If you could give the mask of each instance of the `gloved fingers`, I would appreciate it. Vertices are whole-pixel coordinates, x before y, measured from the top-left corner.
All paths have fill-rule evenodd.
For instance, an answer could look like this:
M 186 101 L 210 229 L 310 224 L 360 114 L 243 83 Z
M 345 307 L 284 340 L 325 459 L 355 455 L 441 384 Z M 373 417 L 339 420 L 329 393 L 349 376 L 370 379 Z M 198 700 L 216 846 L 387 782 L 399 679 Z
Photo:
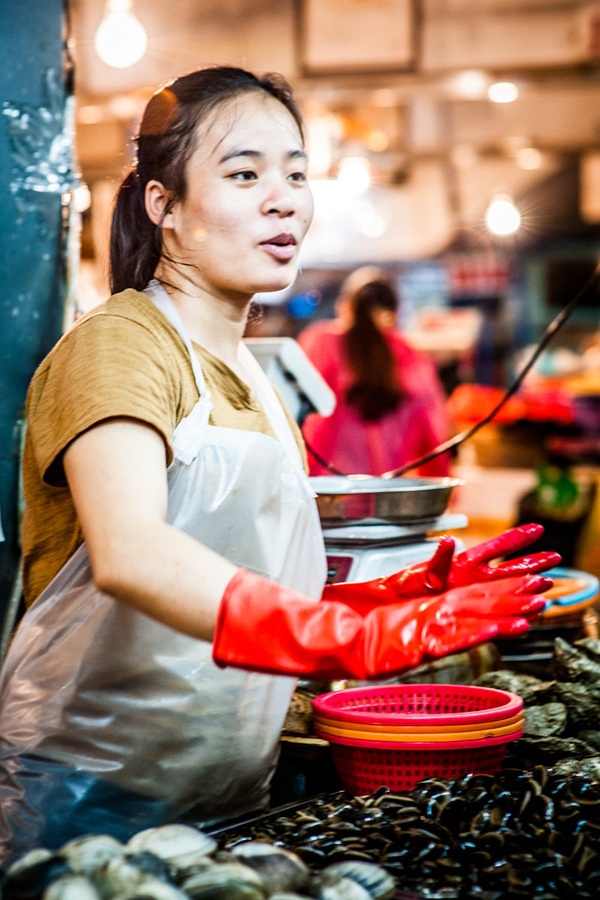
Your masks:
M 445 535 L 440 538 L 437 548 L 433 555 L 427 563 L 425 575 L 426 585 L 437 591 L 443 591 L 447 586 L 448 582 L 448 578 L 452 564 L 455 547 L 455 540 L 450 536 Z
M 479 581 L 452 588 L 444 593 L 444 597 L 451 606 L 459 606 L 465 602 L 473 599 L 478 601 L 489 602 L 498 597 L 514 594 L 539 594 L 549 589 L 553 583 L 551 578 L 536 574 L 525 574 L 527 575 L 511 576 L 503 579 Z
M 534 574 L 530 574 L 524 577 L 522 585 L 516 589 L 516 593 L 543 593 L 551 588 L 554 583 L 552 578 L 545 576 Z M 510 579 L 504 579 L 501 583 L 505 586 Z
M 510 529 L 500 535 L 494 537 L 463 552 L 456 557 L 455 564 L 462 568 L 474 566 L 479 563 L 489 561 L 500 556 L 522 549 L 541 537 L 544 531 L 543 525 L 532 523 Z
M 487 641 L 492 640 L 499 635 L 499 626 L 496 621 L 476 618 L 469 618 L 462 617 L 445 622 L 438 621 L 432 622 L 425 628 L 423 636 L 423 649 L 426 654 L 433 657 L 438 657 L 457 652 Z
M 384 583 L 396 592 L 397 599 L 438 593 L 446 589 L 448 585 L 448 578 L 452 564 L 455 545 L 455 540 L 450 536 L 442 536 L 432 557 L 428 560 L 408 567 L 383 579 Z
M 492 599 L 466 601 L 463 605 L 457 604 L 456 612 L 462 615 L 475 615 L 485 619 L 495 619 L 513 616 L 529 618 L 535 618 L 546 608 L 547 602 L 544 598 L 536 594 L 526 593 L 516 593 L 502 596 Z
M 520 558 L 502 563 L 495 567 L 487 567 L 490 573 L 489 578 L 504 578 L 508 576 L 525 574 L 529 573 L 533 574 L 543 572 L 561 564 L 562 558 L 559 553 L 551 552 L 540 552 L 529 556 L 524 556 Z
M 528 631 L 530 627 L 530 623 L 528 619 L 524 617 L 509 617 L 504 619 L 497 619 L 496 623 L 498 627 L 498 637 L 516 637 Z

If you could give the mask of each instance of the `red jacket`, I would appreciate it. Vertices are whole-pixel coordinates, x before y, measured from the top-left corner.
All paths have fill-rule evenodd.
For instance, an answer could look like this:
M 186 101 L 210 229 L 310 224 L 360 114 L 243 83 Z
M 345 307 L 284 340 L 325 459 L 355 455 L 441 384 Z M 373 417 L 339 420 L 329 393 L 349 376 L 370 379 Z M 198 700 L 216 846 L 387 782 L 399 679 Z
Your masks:
M 343 350 L 344 335 L 336 320 L 321 320 L 307 327 L 298 337 L 299 344 L 336 395 L 336 407 L 331 416 L 310 415 L 304 423 L 303 432 L 308 444 L 344 474 L 382 475 L 418 458 L 445 441 L 450 436 L 449 421 L 445 407 L 446 397 L 433 362 L 428 358 L 408 345 L 398 332 L 388 332 L 386 336 L 396 360 L 398 377 L 406 396 L 396 409 L 375 422 L 365 422 L 355 408 L 347 405 L 343 399 L 352 379 Z M 449 454 L 445 453 L 409 475 L 430 476 L 447 475 L 449 470 Z M 309 450 L 310 475 L 331 474 L 313 458 Z

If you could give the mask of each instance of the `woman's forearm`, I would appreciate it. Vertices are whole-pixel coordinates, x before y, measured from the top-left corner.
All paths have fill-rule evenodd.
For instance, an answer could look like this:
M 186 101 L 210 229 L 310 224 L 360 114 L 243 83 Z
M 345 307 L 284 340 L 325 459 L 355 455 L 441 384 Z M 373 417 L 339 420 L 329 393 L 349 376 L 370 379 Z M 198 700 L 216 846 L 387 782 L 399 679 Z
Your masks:
M 188 535 L 166 523 L 167 491 L 164 442 L 157 431 L 151 427 L 131 420 L 115 419 L 101 423 L 78 437 L 64 453 L 64 468 L 87 546 L 94 579 L 99 589 L 133 606 L 165 624 L 197 638 L 211 640 L 223 591 L 237 567 Z

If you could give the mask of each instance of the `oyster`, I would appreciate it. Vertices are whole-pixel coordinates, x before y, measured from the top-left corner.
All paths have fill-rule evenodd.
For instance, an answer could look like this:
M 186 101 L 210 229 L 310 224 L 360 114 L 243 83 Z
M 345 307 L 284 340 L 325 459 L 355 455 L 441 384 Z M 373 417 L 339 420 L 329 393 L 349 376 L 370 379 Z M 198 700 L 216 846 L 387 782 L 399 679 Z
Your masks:
M 231 850 L 232 855 L 257 872 L 269 894 L 277 892 L 297 892 L 302 893 L 307 887 L 310 876 L 309 869 L 299 856 L 291 851 L 266 842 L 254 841 L 249 841 L 237 845 Z
M 578 641 L 573 645 L 558 636 L 555 640 L 552 667 L 553 673 L 558 681 L 576 682 L 600 687 L 600 640 L 588 638 Z
M 600 756 L 590 757 L 582 759 L 564 759 L 558 762 L 552 769 L 553 774 L 558 775 L 567 775 L 569 774 L 580 775 L 595 781 L 600 781 Z
M 512 692 L 521 696 L 525 705 L 540 703 L 545 693 L 552 688 L 552 683 L 543 681 L 531 675 L 523 674 L 518 674 L 509 670 L 499 670 L 492 672 L 486 673 L 473 681 L 473 685 L 488 687 Z
M 511 753 L 520 754 L 524 759 L 529 760 L 534 764 L 540 763 L 550 765 L 564 759 L 582 759 L 593 755 L 593 748 L 589 747 L 584 741 L 575 738 L 567 737 L 523 737 L 514 742 Z
M 564 704 L 556 702 L 552 702 L 541 705 L 526 707 L 524 711 L 524 734 L 529 735 L 558 736 L 562 735 L 565 730 L 567 722 L 567 710 Z
M 571 682 L 556 682 L 553 691 L 556 700 L 563 703 L 567 710 L 569 728 L 577 729 L 596 728 L 600 714 L 600 685 L 596 686 Z
M 600 732 L 595 729 L 591 730 L 582 730 L 577 733 L 577 739 L 585 742 L 589 746 L 598 754 L 600 754 Z

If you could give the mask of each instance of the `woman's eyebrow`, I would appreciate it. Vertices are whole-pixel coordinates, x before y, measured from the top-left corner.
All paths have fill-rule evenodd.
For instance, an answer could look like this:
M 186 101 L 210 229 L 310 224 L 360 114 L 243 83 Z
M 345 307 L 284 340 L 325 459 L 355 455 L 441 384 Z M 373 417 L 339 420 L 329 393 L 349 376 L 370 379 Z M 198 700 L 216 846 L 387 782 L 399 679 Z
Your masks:
M 240 157 L 247 157 L 259 159 L 264 158 L 264 153 L 254 150 L 240 148 L 227 153 L 219 160 L 219 164 L 226 162 L 226 161 Z M 301 149 L 297 149 L 288 152 L 286 155 L 288 159 L 307 159 L 307 155 L 305 151 Z

